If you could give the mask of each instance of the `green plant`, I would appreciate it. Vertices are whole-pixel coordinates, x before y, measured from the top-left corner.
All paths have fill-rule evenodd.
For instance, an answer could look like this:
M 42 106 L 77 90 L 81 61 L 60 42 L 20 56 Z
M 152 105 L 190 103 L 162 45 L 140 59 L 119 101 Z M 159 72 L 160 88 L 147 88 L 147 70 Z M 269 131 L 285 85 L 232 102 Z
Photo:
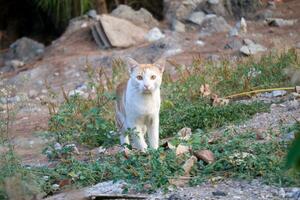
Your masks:
M 292 128 L 295 130 L 293 130 L 295 137 L 295 138 L 290 148 L 289 152 L 287 156 L 287 167 L 289 168 L 293 167 L 297 169 L 298 170 L 300 170 L 300 150 L 299 152 L 300 146 L 300 122 L 297 122 L 295 126 Z
M 84 14 L 87 10 L 91 8 L 91 0 L 75 0 L 77 1 L 71 0 L 34 0 L 34 1 L 40 9 L 47 13 L 53 20 L 55 25 L 59 28 L 64 28 L 68 23 L 71 18 Z

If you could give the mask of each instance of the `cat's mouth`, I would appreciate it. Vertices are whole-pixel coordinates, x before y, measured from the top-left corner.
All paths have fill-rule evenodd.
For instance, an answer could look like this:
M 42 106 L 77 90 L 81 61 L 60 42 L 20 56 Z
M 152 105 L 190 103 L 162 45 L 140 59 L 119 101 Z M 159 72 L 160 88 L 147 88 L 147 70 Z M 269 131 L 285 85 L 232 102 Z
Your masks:
M 152 94 L 152 91 L 148 89 L 144 89 L 142 93 L 145 94 Z

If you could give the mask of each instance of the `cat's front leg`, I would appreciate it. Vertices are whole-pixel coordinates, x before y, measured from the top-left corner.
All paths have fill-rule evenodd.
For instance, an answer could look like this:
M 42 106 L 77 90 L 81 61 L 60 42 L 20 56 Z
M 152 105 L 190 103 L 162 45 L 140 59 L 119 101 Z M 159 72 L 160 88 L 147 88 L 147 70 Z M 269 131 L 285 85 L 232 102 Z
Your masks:
M 148 130 L 148 134 L 149 144 L 151 148 L 156 149 L 159 147 L 159 115 L 155 115 L 150 121 L 148 127 L 149 127 Z
M 144 135 L 145 137 L 146 127 L 143 125 L 135 125 L 135 127 L 131 136 L 132 140 L 132 145 L 133 147 L 142 151 L 146 151 L 146 150 L 148 146 L 145 140 L 145 139 Z

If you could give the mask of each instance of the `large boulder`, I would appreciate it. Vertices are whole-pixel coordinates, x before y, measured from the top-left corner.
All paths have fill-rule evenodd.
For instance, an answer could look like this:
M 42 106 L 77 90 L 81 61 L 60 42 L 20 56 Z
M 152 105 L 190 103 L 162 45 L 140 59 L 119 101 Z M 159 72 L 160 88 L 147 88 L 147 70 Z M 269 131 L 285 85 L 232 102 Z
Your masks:
M 210 14 L 211 15 L 206 15 L 205 19 L 203 21 L 201 30 L 200 34 L 203 35 L 209 35 L 213 33 L 222 32 L 226 32 L 230 30 L 231 28 L 231 27 L 226 21 L 223 17 Z
M 27 62 L 32 60 L 38 58 L 44 54 L 45 46 L 42 44 L 38 42 L 26 37 L 22 37 L 12 44 L 11 44 L 8 52 L 5 57 L 7 61 L 8 60 L 18 60 L 23 62 Z
M 158 21 L 154 18 L 150 12 L 143 8 L 137 11 L 134 10 L 130 7 L 126 5 L 120 4 L 117 8 L 112 11 L 111 15 L 113 15 L 113 16 L 125 19 L 135 24 L 135 25 L 142 26 L 146 28 L 151 28 L 159 25 Z
M 201 4 L 205 2 L 206 0 L 164 0 L 164 11 L 166 20 L 171 23 L 174 18 L 175 18 L 178 20 L 182 21 L 186 20 L 195 9 Z
M 124 48 L 139 44 L 140 43 L 145 42 L 145 36 L 148 32 L 144 29 L 135 25 L 127 20 L 108 15 L 101 15 L 100 19 L 104 32 L 112 46 L 113 47 L 119 47 Z
M 200 8 L 208 14 L 215 14 L 221 16 L 228 16 L 228 12 L 225 7 L 226 3 L 224 0 L 209 0 L 202 6 L 204 7 Z

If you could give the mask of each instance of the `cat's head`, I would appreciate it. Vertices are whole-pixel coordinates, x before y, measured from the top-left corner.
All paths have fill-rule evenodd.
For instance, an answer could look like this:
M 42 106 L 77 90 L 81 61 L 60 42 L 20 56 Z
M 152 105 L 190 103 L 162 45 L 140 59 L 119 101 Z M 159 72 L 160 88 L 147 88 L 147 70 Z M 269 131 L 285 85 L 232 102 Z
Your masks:
M 165 65 L 165 61 L 164 60 L 160 60 L 156 62 L 153 64 L 141 64 L 131 58 L 127 58 L 127 63 L 129 70 L 131 82 L 136 89 L 140 92 L 144 94 L 150 94 L 154 91 L 158 89 L 159 89 L 160 86 L 162 81 L 162 77 Z

